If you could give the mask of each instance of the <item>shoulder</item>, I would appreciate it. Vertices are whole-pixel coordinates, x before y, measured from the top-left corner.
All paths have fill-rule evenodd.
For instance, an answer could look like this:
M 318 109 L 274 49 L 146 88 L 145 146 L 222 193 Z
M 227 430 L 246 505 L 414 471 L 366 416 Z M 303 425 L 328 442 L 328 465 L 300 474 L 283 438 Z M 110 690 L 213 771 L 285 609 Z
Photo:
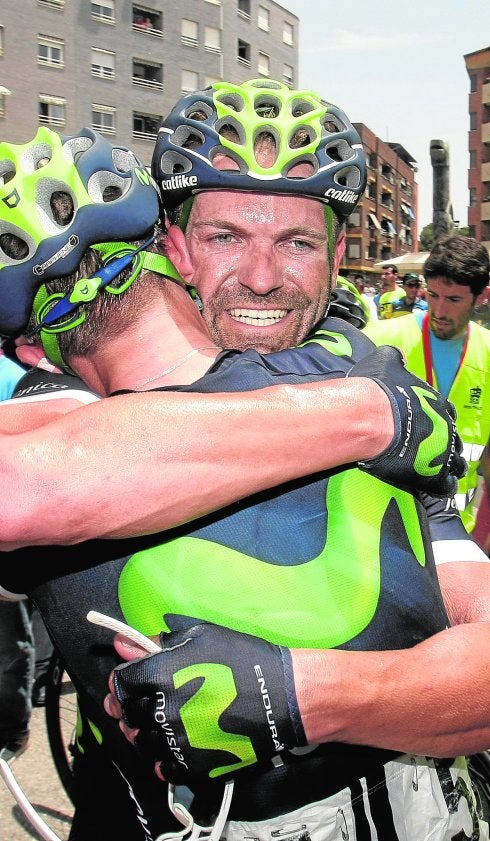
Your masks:
M 368 322 L 363 331 L 376 345 L 397 343 L 399 336 L 406 334 L 410 329 L 414 330 L 416 328 L 417 339 L 420 334 L 420 328 L 416 319 L 412 313 L 407 313 L 403 318 L 381 319 L 376 321 Z
M 87 403 L 100 399 L 99 395 L 89 389 L 81 379 L 66 373 L 51 373 L 39 368 L 33 368 L 25 374 L 17 385 L 11 397 L 17 401 L 47 400 L 61 397 L 66 398 L 76 399 L 80 402 Z

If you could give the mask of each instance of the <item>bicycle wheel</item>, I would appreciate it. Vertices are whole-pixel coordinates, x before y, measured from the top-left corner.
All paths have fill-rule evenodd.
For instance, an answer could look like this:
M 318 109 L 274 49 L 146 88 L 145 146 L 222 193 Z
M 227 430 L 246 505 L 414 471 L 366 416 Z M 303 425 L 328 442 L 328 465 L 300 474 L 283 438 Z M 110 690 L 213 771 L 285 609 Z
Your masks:
M 77 696 L 70 678 L 58 654 L 55 650 L 50 661 L 47 673 L 45 715 L 48 740 L 55 767 L 62 784 L 69 798 L 73 801 L 73 774 L 72 769 L 75 750 L 77 715 Z

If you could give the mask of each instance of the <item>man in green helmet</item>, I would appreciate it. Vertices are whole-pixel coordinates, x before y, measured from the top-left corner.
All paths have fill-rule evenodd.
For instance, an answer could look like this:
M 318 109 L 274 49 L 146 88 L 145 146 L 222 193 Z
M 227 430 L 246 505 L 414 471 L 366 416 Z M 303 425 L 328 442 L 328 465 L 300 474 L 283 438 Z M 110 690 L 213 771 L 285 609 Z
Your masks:
M 437 756 L 456 746 L 449 733 L 436 726 L 428 701 L 415 677 L 425 675 L 446 654 L 445 645 L 454 653 L 453 636 L 464 641 L 468 633 L 461 624 L 456 636 L 445 630 L 447 620 L 439 602 L 431 603 L 433 610 L 428 610 L 423 598 L 416 612 L 418 622 L 436 622 L 437 640 L 431 636 L 406 651 L 406 643 L 394 642 L 391 652 L 371 650 L 367 654 L 361 650 L 386 645 L 385 629 L 393 627 L 385 612 L 390 602 L 388 580 L 399 577 L 402 570 L 429 583 L 435 582 L 422 515 L 419 504 L 411 495 L 376 480 L 374 486 L 360 478 L 360 471 L 347 470 L 321 479 L 312 492 L 299 484 L 288 516 L 278 518 L 279 494 L 266 495 L 259 502 L 272 513 L 272 528 L 261 528 L 260 520 L 249 522 L 249 514 L 256 518 L 255 507 L 244 502 L 226 513 L 230 516 L 207 518 L 176 532 L 171 545 L 166 543 L 162 582 L 155 581 L 149 595 L 143 561 L 150 560 L 147 554 L 125 568 L 128 577 L 119 589 L 124 605 L 124 617 L 148 634 L 159 630 L 164 616 L 167 629 L 185 628 L 174 633 L 188 633 L 190 618 L 212 622 L 211 633 L 215 634 L 218 617 L 225 645 L 215 635 L 208 649 L 199 651 L 196 664 L 193 645 L 184 644 L 179 651 L 184 659 L 178 671 L 198 666 L 201 672 L 203 651 L 214 674 L 225 675 L 230 700 L 235 693 L 237 716 L 234 723 L 228 719 L 233 710 L 223 706 L 224 696 L 214 703 L 211 721 L 205 722 L 209 710 L 200 708 L 202 693 L 197 701 L 198 718 L 204 725 L 191 725 L 202 745 L 203 731 L 211 744 L 222 737 L 214 715 L 221 708 L 225 714 L 224 731 L 237 737 L 233 746 L 237 759 L 235 790 L 228 829 L 231 837 L 246 830 L 255 834 L 263 823 L 274 835 L 284 831 L 284 821 L 305 820 L 312 831 L 316 819 L 312 812 L 317 812 L 319 825 L 327 826 L 331 836 L 347 827 L 368 820 L 356 811 L 363 800 L 362 791 L 366 789 L 366 807 L 374 817 L 379 837 L 391 831 L 388 825 L 406 820 L 407 799 L 412 797 L 413 786 L 403 787 L 406 797 L 389 808 L 390 799 L 398 793 L 398 781 L 411 782 L 415 769 L 420 781 L 420 814 L 431 813 L 432 802 L 427 786 L 434 781 L 449 795 L 443 818 L 443 826 L 459 827 L 469 811 L 479 833 L 480 828 L 463 759 L 451 763 L 448 777 L 446 765 L 411 754 L 415 747 L 433 748 Z M 317 133 L 325 142 L 319 153 L 318 163 L 328 165 L 326 146 L 331 147 L 329 155 L 332 184 L 325 175 L 317 179 L 316 158 L 308 144 L 287 172 L 291 182 L 284 183 L 275 173 L 279 192 L 261 192 L 264 179 L 243 174 L 243 183 L 223 174 L 241 171 L 236 148 L 230 148 L 234 169 L 222 169 L 229 147 L 220 148 L 221 157 L 212 155 L 219 169 L 209 175 L 217 184 L 208 188 L 204 181 L 200 182 L 203 191 L 196 198 L 186 221 L 182 218 L 169 234 L 169 243 L 183 276 L 198 288 L 213 339 L 218 332 L 226 335 L 226 342 L 242 346 L 253 340 L 272 350 L 279 341 L 281 326 L 288 340 L 304 338 L 304 333 L 320 319 L 328 303 L 328 291 L 333 282 L 342 248 L 339 220 L 353 204 L 352 194 L 363 189 L 363 177 L 354 178 L 362 172 L 362 163 L 355 148 L 356 142 L 344 115 L 338 109 L 327 107 L 312 95 L 293 92 L 294 113 L 300 117 L 318 108 Z M 487 574 L 483 565 L 473 563 L 452 531 L 454 538 L 450 543 L 459 560 L 456 564 L 453 554 L 444 574 L 445 594 L 451 604 L 451 618 L 458 622 L 471 621 L 471 633 L 475 651 L 470 664 L 466 662 L 467 674 L 480 674 L 483 607 L 468 603 L 469 599 L 456 598 L 460 576 L 477 581 L 483 593 Z M 200 820 L 209 822 L 222 787 L 219 779 L 212 785 L 199 783 L 200 767 L 194 768 L 194 755 L 190 761 L 186 741 L 173 742 L 172 721 L 166 742 L 174 762 L 187 767 L 197 784 L 195 807 Z M 126 387 L 140 389 L 147 385 L 165 385 L 167 375 L 175 385 L 184 374 L 185 364 L 195 359 L 187 351 L 172 364 L 166 362 L 162 370 L 160 358 L 150 355 L 151 366 L 144 367 L 139 354 L 137 371 L 130 365 L 131 380 L 126 377 Z M 249 104 L 258 96 L 261 110 L 266 103 L 274 121 L 274 112 L 286 105 L 291 92 L 278 83 L 272 83 L 270 88 L 262 81 L 235 88 L 226 85 L 226 96 L 239 113 L 240 96 L 249 97 Z M 356 704 L 360 703 L 366 673 L 374 679 L 376 702 L 369 716 L 367 705 L 359 717 L 346 703 L 350 694 L 344 691 L 345 726 L 342 733 L 340 720 L 333 703 L 340 703 L 343 654 L 348 676 L 357 683 L 354 695 Z M 349 332 L 348 326 L 333 329 L 327 323 L 313 344 L 324 343 L 343 370 L 349 363 L 351 353 L 361 339 L 357 331 Z M 476 700 L 468 708 L 451 711 L 460 726 L 463 711 L 465 715 L 460 745 L 470 745 L 468 733 L 478 730 L 479 743 L 473 734 L 471 746 L 483 745 L 486 734 L 481 723 L 482 710 Z M 185 182 L 195 186 L 194 178 L 202 178 L 192 173 L 181 150 L 172 149 L 164 161 L 177 169 L 168 178 L 179 190 Z M 193 747 L 202 757 L 206 775 L 215 776 L 216 763 L 229 769 L 231 740 L 227 736 L 209 768 L 209 751 L 198 744 Z M 235 652 L 244 656 L 239 660 L 252 665 L 261 694 L 247 694 L 247 673 L 238 674 L 236 664 L 228 661 Z M 221 111 L 223 90 L 216 88 L 216 104 L 210 91 L 199 92 L 198 100 L 210 120 L 217 120 L 211 106 Z M 107 365 L 111 353 L 106 356 L 105 376 L 111 376 L 104 389 L 110 391 L 124 387 L 122 373 L 115 375 Z M 324 562 L 333 563 L 337 573 L 331 580 L 332 592 L 325 591 L 321 570 Z M 425 406 L 419 417 L 422 425 L 433 395 L 424 397 L 415 390 L 412 394 L 413 406 Z M 438 676 L 434 693 L 437 700 L 452 686 L 451 675 Z M 408 614 L 396 625 L 402 634 L 409 616 L 413 613 L 414 585 L 406 589 Z M 187 131 L 187 138 L 204 137 L 203 128 L 193 123 L 178 133 L 182 139 Z M 331 686 L 320 685 L 318 693 L 311 691 L 310 663 L 317 679 L 331 678 Z M 455 788 L 468 793 L 460 808 L 449 810 Z M 390 669 L 401 688 L 399 703 L 393 696 L 393 687 L 388 687 L 387 678 Z M 91 353 L 87 362 L 83 355 L 70 360 L 86 378 Z M 181 561 L 185 584 L 181 596 L 173 590 L 180 580 L 179 571 L 170 566 Z M 258 460 L 256 451 L 248 459 L 259 472 L 268 460 L 267 452 Z M 245 356 L 245 370 L 240 388 L 247 382 L 248 371 L 256 370 L 257 362 Z M 269 442 L 277 448 L 278 429 L 274 414 Z M 380 551 L 391 572 L 379 580 Z M 151 733 L 147 746 L 151 756 L 158 756 L 158 746 Z M 207 484 L 209 458 L 216 459 L 216 451 L 208 457 L 201 474 L 201 481 Z M 321 712 L 325 690 L 332 703 L 327 715 Z M 290 673 L 284 678 L 281 663 L 294 667 L 294 684 Z M 202 450 L 202 425 L 194 416 L 194 436 L 198 431 Z M 292 528 L 301 510 L 307 527 Z M 312 714 L 305 717 L 305 693 L 313 705 Z M 288 684 L 290 701 L 285 702 L 281 687 L 282 680 Z M 243 445 L 246 449 L 249 419 L 242 427 Z M 348 499 L 355 500 L 355 517 L 349 514 Z M 64 589 L 77 586 L 67 575 L 63 583 Z M 424 828 L 417 827 L 412 837 L 426 837 Z M 342 651 L 342 646 L 349 647 L 353 639 L 360 650 Z M 155 719 L 164 724 L 165 713 L 159 708 Z M 312 196 L 308 195 L 308 172 L 313 178 Z M 334 651 L 325 651 L 330 633 L 330 644 L 341 646 Z M 317 515 L 310 503 L 312 499 L 321 502 Z M 185 520 L 181 507 L 176 506 L 179 524 Z M 363 359 L 354 373 L 368 371 Z M 269 640 L 265 655 L 258 637 Z M 313 137 L 313 129 L 306 120 L 306 137 Z M 233 114 L 221 114 L 223 120 L 233 124 Z M 85 628 L 80 615 L 80 623 L 74 622 L 74 631 Z M 305 450 L 309 460 L 324 457 Z M 331 724 L 333 729 L 321 732 L 322 722 Z M 178 427 L 183 449 L 187 449 L 187 442 Z M 103 478 L 110 484 L 113 465 Z M 405 590 L 395 586 L 396 600 Z M 187 646 L 193 663 L 185 663 Z M 225 202 L 233 196 L 236 202 L 231 208 Z M 71 447 L 76 439 L 71 434 L 67 442 Z M 415 729 L 409 725 L 414 713 L 416 721 Z M 321 195 L 330 203 L 325 211 Z M 190 707 L 197 707 L 191 691 Z M 240 294 L 234 302 L 231 296 L 233 290 Z M 315 747 L 316 733 L 323 745 Z M 350 603 L 349 594 L 355 591 L 356 597 Z M 383 684 L 391 691 L 383 696 Z M 167 677 L 172 675 L 174 667 L 171 663 Z M 260 717 L 260 708 L 266 714 L 263 722 Z M 190 642 L 194 643 L 197 634 L 193 631 Z M 213 491 L 208 489 L 208 499 L 213 499 Z M 443 517 L 440 502 L 436 512 Z M 163 772 L 172 779 L 172 769 Z M 147 398 L 137 394 L 145 406 Z M 337 746 L 337 740 L 351 744 Z M 250 279 L 244 269 L 248 262 Z M 132 598 L 140 593 L 135 606 Z M 254 658 L 257 644 L 259 661 Z M 163 595 L 167 601 L 164 606 L 160 600 Z M 333 202 L 334 213 L 327 211 Z M 192 562 L 198 564 L 193 574 Z M 301 192 L 297 183 L 302 178 Z M 217 598 L 218 583 L 222 588 Z M 305 751 L 305 738 L 310 743 Z M 79 613 L 82 606 L 74 604 Z M 449 522 L 458 520 L 450 515 Z M 119 396 L 114 401 L 121 406 Z M 189 484 L 187 473 L 183 480 Z M 282 653 L 278 659 L 279 643 Z

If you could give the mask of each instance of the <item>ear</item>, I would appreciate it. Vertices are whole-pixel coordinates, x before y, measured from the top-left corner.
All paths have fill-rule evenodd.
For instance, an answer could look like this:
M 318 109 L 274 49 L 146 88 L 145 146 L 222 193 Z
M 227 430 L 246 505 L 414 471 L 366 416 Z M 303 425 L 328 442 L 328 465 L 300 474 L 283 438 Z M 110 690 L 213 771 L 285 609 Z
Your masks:
M 20 362 L 30 367 L 37 367 L 38 363 L 44 356 L 44 350 L 41 344 L 37 342 L 33 344 L 17 344 L 16 349 L 16 355 Z M 17 340 L 18 342 L 23 340 Z
M 486 287 L 485 288 L 476 299 L 475 302 L 475 306 L 478 307 L 482 306 L 485 301 L 489 298 L 490 294 L 490 285 Z
M 166 254 L 182 277 L 188 285 L 192 285 L 192 279 L 194 272 L 188 250 L 184 234 L 178 225 L 170 225 L 168 229 L 165 244 Z
M 345 253 L 346 245 L 346 241 L 345 230 L 342 228 L 339 232 L 337 238 L 334 251 L 333 270 L 333 279 L 337 280 L 336 279 L 339 272 L 341 262 L 343 257 Z

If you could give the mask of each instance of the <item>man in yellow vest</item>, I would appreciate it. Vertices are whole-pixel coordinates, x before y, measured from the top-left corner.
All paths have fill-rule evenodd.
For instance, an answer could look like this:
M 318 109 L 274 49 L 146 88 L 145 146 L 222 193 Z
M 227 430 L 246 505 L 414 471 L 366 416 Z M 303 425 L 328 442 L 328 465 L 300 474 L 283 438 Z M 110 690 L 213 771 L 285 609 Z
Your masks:
M 478 468 L 482 453 L 490 435 L 490 332 L 470 319 L 488 283 L 490 263 L 487 249 L 473 238 L 453 234 L 440 239 L 433 248 L 425 264 L 424 271 L 427 287 L 428 312 L 415 312 L 406 318 L 367 323 L 365 331 L 377 345 L 390 344 L 399 347 L 405 354 L 408 369 L 434 386 L 453 402 L 457 410 L 457 429 L 464 443 L 464 454 L 469 464 L 467 475 L 459 482 L 456 500 L 467 531 L 471 532 L 475 524 L 475 494 L 479 481 Z

